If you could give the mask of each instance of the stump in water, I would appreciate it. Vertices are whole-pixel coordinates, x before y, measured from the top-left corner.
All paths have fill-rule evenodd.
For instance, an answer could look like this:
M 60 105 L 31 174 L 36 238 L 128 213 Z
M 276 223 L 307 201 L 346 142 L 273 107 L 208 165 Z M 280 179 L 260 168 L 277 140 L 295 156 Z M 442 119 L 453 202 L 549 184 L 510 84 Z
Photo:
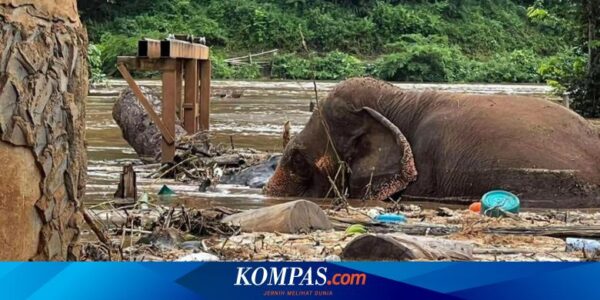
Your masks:
M 81 202 L 84 192 L 86 173 L 86 155 L 84 143 L 85 125 L 85 99 L 88 87 L 87 50 L 87 35 L 79 19 L 75 0 L 0 0 L 0 163 L 3 167 L 3 174 L 0 178 L 0 260 L 54 260 L 77 259 L 77 251 L 75 244 L 79 236 L 82 221 Z
M 131 89 L 127 88 L 121 94 L 113 107 L 113 118 L 121 129 L 123 137 L 132 147 L 141 158 L 148 161 L 160 161 L 162 137 L 160 131 L 138 100 Z M 144 95 L 153 107 L 156 113 L 160 115 L 161 111 L 161 98 L 160 93 L 150 88 L 144 87 L 140 87 Z M 187 134 L 184 128 L 179 124 L 179 120 L 176 120 L 176 139 Z
M 137 200 L 137 190 L 136 173 L 132 165 L 128 164 L 123 167 L 123 171 L 120 175 L 120 181 L 117 190 L 114 195 L 115 198 L 132 200 L 135 201 Z
M 468 243 L 435 238 L 412 236 L 398 233 L 398 234 L 379 235 L 367 234 L 361 235 L 350 242 L 344 249 L 342 255 L 343 259 L 347 260 L 370 261 L 396 261 L 419 260 L 473 260 L 473 246 Z

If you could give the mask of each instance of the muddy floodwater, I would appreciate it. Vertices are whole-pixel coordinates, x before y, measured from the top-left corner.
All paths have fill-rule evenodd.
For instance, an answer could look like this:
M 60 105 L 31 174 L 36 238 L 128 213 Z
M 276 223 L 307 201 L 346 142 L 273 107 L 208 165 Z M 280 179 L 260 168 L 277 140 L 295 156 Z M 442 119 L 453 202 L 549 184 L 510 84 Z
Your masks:
M 120 81 L 111 81 L 106 85 L 93 88 L 87 103 L 87 113 L 88 177 L 88 181 L 85 202 L 92 205 L 112 199 L 117 187 L 120 171 L 125 163 L 134 163 L 138 178 L 138 193 L 147 192 L 151 198 L 157 199 L 156 192 L 166 183 L 179 193 L 176 197 L 159 200 L 168 203 L 184 203 L 189 207 L 206 207 L 212 205 L 220 205 L 243 209 L 275 204 L 285 200 L 265 197 L 260 190 L 228 185 L 219 185 L 212 191 L 201 193 L 196 185 L 187 185 L 166 180 L 157 180 L 145 178 L 153 169 L 143 165 L 133 150 L 123 139 L 119 128 L 112 119 L 112 108 L 118 92 L 125 84 Z M 217 95 L 213 98 L 211 113 L 211 132 L 213 143 L 230 146 L 232 140 L 235 147 L 256 149 L 273 152 L 281 152 L 281 135 L 283 124 L 289 120 L 292 124 L 294 133 L 300 131 L 310 116 L 309 105 L 314 95 L 312 83 L 284 82 L 217 82 L 212 83 Z M 519 94 L 537 94 L 542 96 L 550 90 L 545 86 L 527 85 L 406 85 L 405 88 L 427 89 L 431 88 L 456 92 Z M 327 82 L 318 84 L 319 93 L 322 98 L 335 84 Z M 244 95 L 237 99 L 227 96 L 234 91 L 241 91 Z M 145 81 L 143 85 L 158 85 L 157 81 Z

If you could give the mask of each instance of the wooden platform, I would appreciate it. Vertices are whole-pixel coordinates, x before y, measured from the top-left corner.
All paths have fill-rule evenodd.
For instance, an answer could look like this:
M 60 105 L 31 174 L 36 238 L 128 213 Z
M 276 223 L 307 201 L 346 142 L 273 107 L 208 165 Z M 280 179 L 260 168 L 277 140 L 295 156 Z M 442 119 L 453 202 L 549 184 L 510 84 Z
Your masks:
M 138 56 L 126 56 L 118 57 L 117 62 L 118 69 L 138 99 L 160 131 L 163 137 L 162 150 L 162 163 L 172 163 L 175 155 L 175 126 L 176 116 L 183 121 L 183 126 L 189 135 L 199 132 L 209 130 L 210 114 L 211 64 L 209 57 L 209 48 L 204 45 L 176 40 L 159 41 L 147 39 L 139 42 Z M 162 112 L 160 117 L 154 110 L 131 75 L 129 70 L 144 71 L 158 71 L 162 73 Z

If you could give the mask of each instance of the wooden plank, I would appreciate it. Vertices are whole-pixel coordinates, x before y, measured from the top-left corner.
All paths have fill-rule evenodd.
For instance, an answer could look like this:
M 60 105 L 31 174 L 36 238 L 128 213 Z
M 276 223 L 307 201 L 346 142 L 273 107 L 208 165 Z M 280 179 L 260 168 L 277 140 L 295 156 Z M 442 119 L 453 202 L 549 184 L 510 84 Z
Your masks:
M 115 198 L 137 200 L 137 192 L 136 173 L 132 165 L 128 164 L 123 166 L 123 170 L 120 176 L 120 181 L 117 190 L 114 195 Z
M 161 42 L 158 40 L 145 39 L 138 42 L 138 56 L 141 57 L 156 58 L 160 58 L 161 54 Z
M 161 57 L 180 58 L 191 59 L 208 60 L 209 56 L 209 49 L 207 46 L 200 44 L 195 44 L 183 41 L 177 40 L 167 40 L 165 41 L 161 41 Z
M 163 93 L 162 110 L 162 118 L 168 132 L 175 136 L 175 127 L 176 105 L 177 90 L 176 89 L 178 71 L 174 70 L 172 71 L 167 71 L 162 74 Z M 168 144 L 166 140 L 163 139 L 162 148 L 162 163 L 171 163 L 174 161 L 175 151 L 175 143 Z
M 117 64 L 124 64 L 127 68 L 131 70 L 148 71 L 168 71 L 175 70 L 177 63 L 175 59 L 165 58 L 154 59 L 148 58 L 144 58 L 129 56 L 121 56 L 117 58 Z
M 149 102 L 143 94 L 141 90 L 132 77 L 127 68 L 122 62 L 117 65 L 119 71 L 130 87 L 138 100 L 142 105 L 152 120 L 157 126 L 161 133 L 164 139 L 167 144 L 174 144 L 174 131 L 169 131 L 158 115 L 154 110 L 153 106 Z
M 189 59 L 185 61 L 184 71 L 185 81 L 185 89 L 183 113 L 184 128 L 188 134 L 192 134 L 196 133 L 198 126 L 196 117 L 198 112 L 199 86 L 199 75 L 198 60 Z
M 200 130 L 208 131 L 210 126 L 210 106 L 211 84 L 211 64 L 210 60 L 203 60 L 199 62 L 200 76 L 200 109 L 199 124 Z
M 179 120 L 183 120 L 183 62 L 180 60 L 178 60 L 176 71 L 177 72 L 176 77 L 176 114 L 179 119 Z

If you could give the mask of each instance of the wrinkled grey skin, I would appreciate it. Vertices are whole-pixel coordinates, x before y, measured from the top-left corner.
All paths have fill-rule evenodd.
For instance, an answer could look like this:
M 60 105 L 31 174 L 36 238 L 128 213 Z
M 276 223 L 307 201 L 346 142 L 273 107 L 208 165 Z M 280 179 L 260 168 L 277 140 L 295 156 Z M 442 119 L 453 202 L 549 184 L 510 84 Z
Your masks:
M 320 104 L 305 127 L 287 146 L 278 168 L 265 189 L 267 195 L 283 197 L 332 197 L 330 178 L 337 178 L 336 188 L 354 198 L 385 200 L 402 194 L 402 198 L 451 203 L 471 203 L 490 190 L 500 189 L 513 192 L 521 198 L 522 207 L 565 208 L 600 207 L 600 133 L 591 123 L 575 113 L 555 103 L 538 98 L 507 95 L 479 95 L 403 90 L 384 82 L 368 78 L 354 78 L 341 83 Z M 346 172 L 340 172 L 343 165 L 347 165 Z

